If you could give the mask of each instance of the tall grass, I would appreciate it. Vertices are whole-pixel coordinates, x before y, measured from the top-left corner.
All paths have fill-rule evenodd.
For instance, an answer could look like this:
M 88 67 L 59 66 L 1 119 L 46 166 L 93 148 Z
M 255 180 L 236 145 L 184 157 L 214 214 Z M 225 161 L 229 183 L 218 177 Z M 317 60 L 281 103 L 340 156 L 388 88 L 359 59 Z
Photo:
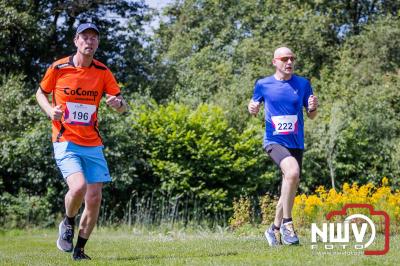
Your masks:
M 102 226 L 110 226 L 118 224 L 123 224 L 129 227 L 146 226 L 152 226 L 165 225 L 172 228 L 177 225 L 186 227 L 196 225 L 203 225 L 212 228 L 218 226 L 226 227 L 228 218 L 231 213 L 229 209 L 224 210 L 210 211 L 208 202 L 195 196 L 179 195 L 172 195 L 157 197 L 152 194 L 148 196 L 139 196 L 134 192 L 125 206 L 124 210 L 124 215 L 122 219 L 117 218 L 112 208 L 107 206 L 106 204 L 102 204 L 101 212 L 99 217 L 98 224 Z

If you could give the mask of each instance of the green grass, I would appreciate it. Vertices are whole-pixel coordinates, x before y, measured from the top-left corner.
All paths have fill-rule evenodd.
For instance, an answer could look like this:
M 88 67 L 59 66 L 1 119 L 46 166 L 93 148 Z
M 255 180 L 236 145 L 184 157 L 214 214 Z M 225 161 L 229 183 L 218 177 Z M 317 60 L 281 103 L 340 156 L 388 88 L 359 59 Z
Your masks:
M 163 229 L 153 231 L 133 229 L 118 229 L 102 228 L 95 231 L 88 243 L 86 249 L 87 254 L 92 257 L 92 261 L 83 263 L 89 265 L 286 265 L 317 265 L 321 266 L 328 265 L 398 265 L 398 252 L 400 245 L 400 240 L 398 236 L 391 236 L 391 250 L 385 256 L 345 255 L 323 255 L 310 251 L 309 234 L 301 236 L 302 246 L 287 246 L 276 248 L 270 248 L 264 239 L 261 230 L 256 230 L 240 235 L 223 230 L 216 232 L 211 232 L 207 230 L 178 230 L 170 231 Z M 57 232 L 55 228 L 52 230 L 0 231 L 0 265 L 68 265 L 75 264 L 71 258 L 71 254 L 58 251 L 55 244 Z

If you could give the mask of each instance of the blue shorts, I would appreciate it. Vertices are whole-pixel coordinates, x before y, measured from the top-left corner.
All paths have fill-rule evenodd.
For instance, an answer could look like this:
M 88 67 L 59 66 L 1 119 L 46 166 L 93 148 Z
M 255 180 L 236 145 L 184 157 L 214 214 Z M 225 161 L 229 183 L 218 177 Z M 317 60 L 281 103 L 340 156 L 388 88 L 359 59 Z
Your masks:
M 83 173 L 87 183 L 89 184 L 101 182 L 110 182 L 111 178 L 103 152 L 103 146 L 82 146 L 69 142 L 54 142 L 53 145 L 56 162 L 65 180 L 72 174 L 79 172 Z

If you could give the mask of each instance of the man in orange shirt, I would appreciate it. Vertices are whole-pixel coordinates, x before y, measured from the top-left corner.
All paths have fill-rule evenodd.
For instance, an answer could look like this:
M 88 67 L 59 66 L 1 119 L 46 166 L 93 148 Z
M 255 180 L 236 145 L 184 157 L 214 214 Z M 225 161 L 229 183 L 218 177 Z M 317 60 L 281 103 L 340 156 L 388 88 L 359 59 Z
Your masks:
M 97 113 L 102 94 L 106 95 L 106 104 L 121 113 L 126 111 L 127 105 L 120 93 L 120 89 L 111 71 L 103 64 L 93 58 L 99 44 L 99 29 L 92 23 L 83 23 L 77 29 L 74 41 L 77 51 L 74 55 L 60 59 L 52 64 L 48 69 L 37 91 L 36 96 L 39 105 L 52 121 L 52 139 L 56 162 L 63 175 L 69 189 L 65 197 L 65 217 L 59 226 L 59 237 L 57 241 L 57 246 L 60 250 L 73 253 L 73 260 L 90 259 L 84 252 L 85 245 L 97 221 L 102 197 L 102 191 L 103 183 L 111 181 L 107 164 L 103 154 L 103 145 L 98 129 Z M 75 218 L 84 200 L 85 206 L 80 221 L 78 236 L 75 249 L 73 245 Z M 52 104 L 49 104 L 48 94 L 52 94 Z

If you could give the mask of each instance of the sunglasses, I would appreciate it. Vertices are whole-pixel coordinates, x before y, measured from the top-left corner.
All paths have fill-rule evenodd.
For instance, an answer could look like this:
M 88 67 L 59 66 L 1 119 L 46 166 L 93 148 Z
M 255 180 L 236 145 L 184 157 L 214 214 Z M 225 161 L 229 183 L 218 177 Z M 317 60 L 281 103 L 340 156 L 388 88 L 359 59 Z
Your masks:
M 296 59 L 296 57 L 292 56 L 284 56 L 282 57 L 278 57 L 274 58 L 277 59 L 283 62 L 286 62 L 290 59 L 293 63 Z

